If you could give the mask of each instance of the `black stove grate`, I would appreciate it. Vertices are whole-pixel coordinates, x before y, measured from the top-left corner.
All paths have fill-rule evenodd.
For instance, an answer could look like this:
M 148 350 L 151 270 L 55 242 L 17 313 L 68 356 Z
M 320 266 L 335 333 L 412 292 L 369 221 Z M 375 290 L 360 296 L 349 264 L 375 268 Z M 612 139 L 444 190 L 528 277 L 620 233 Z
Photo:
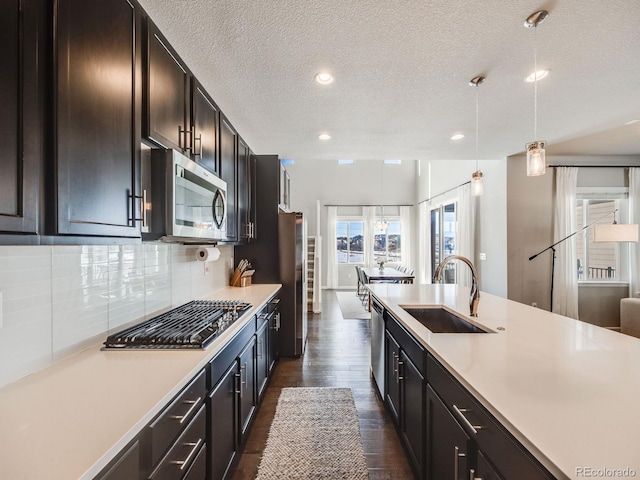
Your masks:
M 251 305 L 242 301 L 200 300 L 195 300 L 155 317 L 108 336 L 104 344 L 106 349 L 136 348 L 141 349 L 199 349 L 204 348 L 243 314 Z

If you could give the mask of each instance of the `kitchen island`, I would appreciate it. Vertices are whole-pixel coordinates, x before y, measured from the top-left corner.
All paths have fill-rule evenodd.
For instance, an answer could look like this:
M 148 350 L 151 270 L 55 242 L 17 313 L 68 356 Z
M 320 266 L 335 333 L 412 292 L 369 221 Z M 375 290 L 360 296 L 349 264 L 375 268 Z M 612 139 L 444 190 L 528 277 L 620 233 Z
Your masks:
M 410 335 L 434 358 L 514 437 L 556 478 L 567 478 L 640 476 L 640 449 L 638 439 L 640 421 L 637 406 L 640 395 L 640 340 L 618 333 L 488 294 L 482 292 L 477 317 L 469 317 L 469 288 L 453 285 L 424 285 L 377 284 L 368 286 L 373 295 Z M 491 333 L 480 334 L 454 333 L 433 333 L 401 308 L 408 305 L 442 306 Z
M 49 480 L 92 479 L 153 420 L 172 399 L 222 351 L 247 324 L 255 320 L 255 314 L 280 290 L 279 284 L 240 288 L 230 287 L 213 292 L 207 299 L 239 300 L 252 304 L 251 308 L 206 348 L 198 350 L 145 350 L 107 351 L 101 350 L 103 338 L 98 339 L 96 344 L 47 368 L 0 388 L 0 478 L 10 480 Z

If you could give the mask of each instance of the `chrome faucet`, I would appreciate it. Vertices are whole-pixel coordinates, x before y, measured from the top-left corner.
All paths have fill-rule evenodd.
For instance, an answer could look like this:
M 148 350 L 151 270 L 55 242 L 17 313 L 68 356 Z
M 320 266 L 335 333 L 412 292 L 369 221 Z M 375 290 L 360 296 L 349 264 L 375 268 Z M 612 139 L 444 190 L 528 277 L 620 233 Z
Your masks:
M 477 311 L 479 303 L 480 295 L 479 291 L 476 271 L 471 261 L 464 256 L 456 255 L 452 255 L 443 259 L 441 263 L 436 268 L 433 277 L 433 282 L 435 283 L 440 281 L 441 275 L 445 265 L 451 261 L 457 259 L 462 261 L 470 267 L 472 275 L 472 283 L 469 300 L 470 310 L 470 315 L 477 318 Z

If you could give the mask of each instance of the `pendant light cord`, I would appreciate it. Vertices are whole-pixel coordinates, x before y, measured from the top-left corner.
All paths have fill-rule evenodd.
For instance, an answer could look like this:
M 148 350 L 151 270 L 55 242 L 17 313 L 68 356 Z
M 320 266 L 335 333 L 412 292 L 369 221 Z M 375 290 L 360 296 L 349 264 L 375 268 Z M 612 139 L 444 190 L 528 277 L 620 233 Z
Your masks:
M 537 141 L 537 95 L 538 97 L 537 88 L 537 76 L 538 78 L 537 71 L 538 71 L 537 66 L 537 24 L 534 28 L 534 141 Z
M 476 125 L 475 140 L 476 146 L 475 144 L 476 150 L 476 171 L 478 171 L 479 170 L 478 165 L 479 161 L 478 159 L 478 155 L 479 147 L 478 149 L 479 141 L 479 99 L 478 86 L 476 86 Z

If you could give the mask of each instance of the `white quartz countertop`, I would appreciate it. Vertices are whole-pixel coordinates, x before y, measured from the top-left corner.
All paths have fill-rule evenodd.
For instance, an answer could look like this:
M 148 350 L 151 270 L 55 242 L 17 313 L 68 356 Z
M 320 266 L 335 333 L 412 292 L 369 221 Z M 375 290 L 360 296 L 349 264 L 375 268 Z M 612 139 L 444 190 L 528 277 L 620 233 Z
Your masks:
M 625 476 L 640 477 L 640 339 L 635 338 L 482 292 L 477 318 L 469 317 L 468 288 L 452 285 L 375 284 L 370 286 L 373 293 L 424 347 L 438 359 L 552 474 L 561 479 L 593 477 L 617 478 Z M 485 334 L 433 333 L 401 309 L 402 305 L 441 305 L 464 318 L 496 332 Z
M 278 290 L 281 285 L 255 285 L 243 288 L 229 287 L 213 292 L 207 299 L 242 300 L 254 306 L 222 334 L 205 350 L 155 350 L 101 351 L 103 338 L 96 345 L 0 389 L 0 480 L 50 480 L 91 479 L 156 415 L 165 407 L 168 403 Z

